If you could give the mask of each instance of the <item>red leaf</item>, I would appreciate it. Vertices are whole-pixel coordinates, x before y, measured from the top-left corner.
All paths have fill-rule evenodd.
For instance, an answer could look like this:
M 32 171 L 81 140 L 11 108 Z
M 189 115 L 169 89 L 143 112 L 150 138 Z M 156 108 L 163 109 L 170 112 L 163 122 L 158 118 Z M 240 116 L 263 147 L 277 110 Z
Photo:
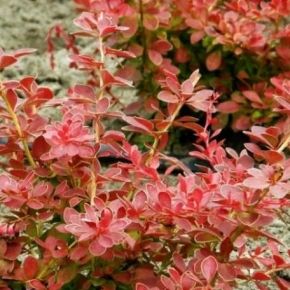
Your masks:
M 10 55 L 0 55 L 0 70 L 13 64 L 16 62 L 17 62 L 17 60 L 14 56 Z
M 218 263 L 216 259 L 212 256 L 207 256 L 201 263 L 201 269 L 202 273 L 208 284 L 210 284 L 213 279 L 215 276 L 217 272 L 218 268 Z
M 171 196 L 166 192 L 160 192 L 158 195 L 159 202 L 161 206 L 163 206 L 167 208 L 171 208 Z
M 17 103 L 17 97 L 18 99 L 17 95 L 14 90 L 9 89 L 8 91 L 7 89 L 6 96 L 7 100 L 9 103 L 10 107 L 14 110 Z
M 255 272 L 252 277 L 254 278 L 252 279 L 263 281 L 271 280 L 271 276 L 268 275 L 262 272 Z
M 25 276 L 30 280 L 34 278 L 37 274 L 39 269 L 38 260 L 35 258 L 31 256 L 29 256 L 24 260 L 23 267 L 25 274 Z

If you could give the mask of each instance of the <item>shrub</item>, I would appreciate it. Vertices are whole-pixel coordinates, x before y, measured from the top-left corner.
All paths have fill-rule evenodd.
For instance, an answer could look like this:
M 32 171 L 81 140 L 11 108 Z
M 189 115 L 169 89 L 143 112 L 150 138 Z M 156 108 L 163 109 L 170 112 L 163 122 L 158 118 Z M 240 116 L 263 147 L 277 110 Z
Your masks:
M 19 80 L 2 80 L 0 84 L 1 106 L 1 155 L 0 198 L 7 211 L 0 222 L 0 256 L 1 289 L 130 289 L 234 289 L 239 281 L 252 282 L 260 289 L 267 289 L 267 281 L 275 283 L 279 289 L 288 289 L 290 284 L 279 274 L 290 266 L 286 246 L 268 231 L 274 219 L 282 218 L 289 207 L 290 165 L 286 152 L 289 146 L 290 95 L 288 54 L 289 28 L 286 24 L 290 8 L 287 1 L 174 1 L 113 1 L 75 0 L 81 10 L 74 23 L 80 30 L 69 35 L 58 26 L 50 30 L 48 39 L 49 51 L 53 57 L 53 34 L 64 37 L 72 62 L 72 67 L 87 71 L 87 84 L 75 84 L 69 88 L 67 97 L 55 99 L 51 90 L 38 84 L 34 76 L 26 76 Z M 171 134 L 182 127 L 195 136 L 194 145 L 188 154 L 194 161 L 203 160 L 195 173 L 183 162 L 167 153 Z M 223 126 L 231 126 L 236 130 L 246 130 L 249 141 L 241 152 L 225 146 L 220 138 Z M 19 57 L 34 53 L 30 48 L 10 52 L 0 51 L 0 70 L 15 63 Z M 74 39 L 80 36 L 86 36 L 98 45 L 92 54 L 83 54 Z M 138 101 L 126 106 L 119 101 L 120 92 L 134 93 L 133 86 L 137 89 Z M 42 109 L 47 107 L 61 112 L 59 121 L 44 116 Z M 131 143 L 131 135 L 144 137 L 144 144 Z M 226 114 L 234 121 L 228 125 L 220 123 Z M 187 115 L 182 113 L 185 107 L 191 108 Z M 115 68 L 109 61 L 113 57 Z M 104 161 L 111 158 L 110 165 Z

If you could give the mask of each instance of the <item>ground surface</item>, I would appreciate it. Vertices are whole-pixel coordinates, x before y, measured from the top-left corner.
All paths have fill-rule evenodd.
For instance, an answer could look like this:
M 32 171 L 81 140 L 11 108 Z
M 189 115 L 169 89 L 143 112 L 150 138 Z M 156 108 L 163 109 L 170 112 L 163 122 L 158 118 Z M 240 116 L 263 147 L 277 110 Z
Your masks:
M 52 71 L 49 65 L 48 56 L 46 50 L 46 43 L 45 41 L 49 28 L 61 22 L 68 31 L 72 31 L 73 27 L 72 20 L 75 15 L 72 0 L 0 0 L 0 47 L 6 51 L 22 48 L 35 48 L 38 50 L 35 56 L 23 59 L 20 63 L 5 71 L 5 76 L 10 78 L 20 75 L 30 75 L 37 76 L 39 82 L 48 85 L 55 90 L 56 95 L 60 95 L 65 93 L 67 87 L 73 82 L 80 80 L 80 74 L 76 71 L 68 73 L 68 68 L 69 60 L 65 49 L 58 49 L 55 54 L 57 65 L 55 71 Z

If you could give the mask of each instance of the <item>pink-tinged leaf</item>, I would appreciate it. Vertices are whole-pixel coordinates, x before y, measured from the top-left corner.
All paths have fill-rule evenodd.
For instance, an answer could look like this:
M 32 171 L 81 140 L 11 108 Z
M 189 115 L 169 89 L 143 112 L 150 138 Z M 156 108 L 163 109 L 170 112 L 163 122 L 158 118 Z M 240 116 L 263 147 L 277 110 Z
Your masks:
M 172 92 L 176 95 L 179 95 L 180 93 L 180 85 L 177 79 L 172 77 L 166 77 L 165 81 L 167 86 L 171 91 Z
M 31 209 L 38 210 L 42 209 L 44 206 L 44 204 L 38 200 L 36 199 L 31 199 L 27 202 L 27 206 L 31 208 Z
M 158 51 L 150 49 L 148 51 L 148 56 L 152 63 L 156 65 L 156 66 L 160 66 L 162 64 L 163 58 L 161 54 Z
M 166 289 L 170 290 L 174 290 L 178 288 L 176 288 L 176 283 L 170 278 L 166 276 L 162 275 L 161 277 L 161 281 L 165 288 Z M 177 280 L 176 282 L 178 282 Z
M 206 66 L 209 71 L 213 71 L 219 69 L 221 65 L 222 59 L 221 53 L 220 51 L 216 51 L 209 54 L 206 59 Z
M 123 119 L 126 122 L 131 125 L 135 127 L 143 130 L 149 133 L 152 133 L 154 126 L 150 121 L 140 117 L 136 117 L 124 116 Z
M 194 94 L 191 98 L 187 100 L 188 102 L 195 101 L 204 101 L 211 97 L 213 95 L 213 91 L 212 90 L 204 89 L 202 90 L 201 90 L 195 93 Z
M 89 250 L 92 255 L 95 256 L 101 256 L 106 252 L 106 248 L 100 245 L 98 241 L 96 240 L 94 240 L 89 246 Z
M 181 84 L 181 90 L 182 94 L 189 96 L 192 95 L 194 87 L 191 79 L 189 79 L 185 81 Z
M 232 262 L 231 264 L 236 265 L 234 266 L 250 269 L 254 269 L 258 267 L 258 266 L 254 260 L 249 258 L 240 258 L 237 260 Z
M 137 283 L 135 289 L 136 290 L 149 290 L 151 289 L 142 283 Z
M 160 192 L 158 195 L 159 202 L 161 206 L 163 206 L 167 208 L 171 208 L 171 196 L 166 192 Z
M 123 17 L 122 16 L 121 24 L 128 28 L 127 29 L 127 30 L 121 32 L 124 37 L 128 39 L 133 37 L 136 33 L 138 29 L 138 17 L 139 15 L 134 13 L 133 15 L 127 15 Z
M 2 83 L 4 87 L 8 90 L 9 89 L 17 89 L 19 86 L 20 82 L 15 80 L 6 80 L 8 81 L 3 81 Z
M 263 102 L 259 96 L 255 91 L 243 91 L 243 95 L 249 100 L 256 103 L 263 104 Z
M 103 98 L 99 100 L 98 101 L 96 105 L 96 114 L 103 114 L 107 112 L 110 106 L 110 100 L 107 98 Z
M 17 62 L 17 58 L 11 55 L 0 55 L 0 70 L 5 68 L 6 67 L 7 67 Z
M 153 15 L 146 13 L 144 16 L 144 20 L 143 24 L 145 28 L 151 31 L 153 31 L 157 29 L 159 25 L 159 21 L 158 18 Z
M 73 62 L 77 64 L 80 69 L 87 70 L 91 70 L 100 69 L 103 65 L 103 63 L 95 60 L 93 57 L 87 55 L 83 55 L 73 54 L 75 55 L 71 55 L 70 58 Z
M 275 281 L 279 287 L 280 290 L 286 290 L 290 289 L 290 282 L 284 279 L 277 276 L 276 277 L 276 281 Z
M 212 256 L 209 256 L 202 260 L 201 265 L 201 270 L 202 274 L 206 280 L 209 285 L 217 273 L 218 267 L 218 263 L 216 259 Z
M 244 180 L 243 183 L 244 186 L 255 189 L 264 189 L 268 187 L 269 187 L 269 183 L 267 178 L 260 176 L 262 177 L 249 177 Z
M 172 49 L 172 45 L 169 41 L 162 39 L 156 41 L 151 45 L 151 49 L 154 50 L 158 51 L 162 55 L 167 53 L 168 51 Z
M 28 283 L 31 288 L 32 286 L 32 289 L 39 290 L 47 290 L 47 288 L 38 280 L 35 279 L 28 282 Z
M 36 52 L 37 50 L 38 49 L 28 48 L 22 48 L 24 49 L 19 49 L 13 52 L 13 54 L 16 58 L 21 57 L 23 56 L 32 54 Z
M 233 266 L 229 264 L 219 264 L 219 266 L 218 273 L 221 278 L 225 281 L 230 281 L 228 282 L 235 280 L 237 277 L 237 272 Z
M 258 271 L 254 273 L 252 277 L 252 278 L 256 280 L 263 281 L 271 280 L 271 276 L 268 275 L 262 272 L 258 272 Z
M 110 226 L 111 223 L 113 219 L 113 215 L 111 210 L 107 208 L 104 208 L 102 212 L 100 221 L 100 225 L 105 228 Z
M 119 50 L 107 47 L 106 46 L 105 53 L 107 55 L 111 55 L 124 58 L 134 58 L 136 57 L 135 54 L 129 51 Z
M 104 84 L 104 87 L 111 86 L 111 85 L 122 86 L 127 86 L 131 87 L 133 86 L 132 82 L 125 79 L 121 78 L 117 76 L 112 75 L 112 74 L 105 70 L 102 71 L 102 76 Z
M 39 269 L 38 260 L 35 258 L 31 256 L 28 256 L 24 261 L 23 265 L 23 269 L 25 273 L 25 276 L 30 280 L 36 277 L 37 274 Z
M 217 105 L 217 107 L 218 111 L 219 111 L 223 113 L 228 114 L 234 113 L 240 110 L 240 105 L 237 103 L 233 101 L 226 101 L 224 102 L 223 102 Z
M 171 93 L 168 91 L 161 91 L 157 96 L 158 99 L 164 102 L 169 103 L 177 103 L 179 102 L 179 98 L 175 95 Z
M 9 104 L 13 111 L 15 108 L 17 103 L 17 99 L 18 99 L 17 95 L 14 90 L 9 89 L 8 91 L 7 89 L 6 96 L 7 100 Z
M 200 41 L 205 35 L 204 31 L 198 30 L 200 31 L 193 32 L 191 35 L 190 40 L 191 44 L 194 44 Z
M 95 98 L 95 93 L 94 89 L 90 86 L 84 85 L 76 85 L 69 90 L 70 94 L 74 94 L 73 93 L 80 96 L 81 97 L 86 97 L 86 98 L 94 100 Z

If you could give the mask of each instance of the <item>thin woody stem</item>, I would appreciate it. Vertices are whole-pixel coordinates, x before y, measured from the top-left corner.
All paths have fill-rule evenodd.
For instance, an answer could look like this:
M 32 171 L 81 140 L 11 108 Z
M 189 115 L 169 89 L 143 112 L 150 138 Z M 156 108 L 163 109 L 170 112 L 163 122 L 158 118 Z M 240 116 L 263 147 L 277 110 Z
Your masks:
M 13 122 L 19 138 L 21 139 L 21 143 L 22 143 L 25 154 L 30 164 L 33 168 L 36 168 L 36 164 L 31 154 L 27 141 L 24 137 L 24 135 L 21 129 L 21 127 L 18 118 L 10 104 L 5 94 L 3 89 L 0 88 L 0 95 L 2 98 L 6 106 L 7 111 L 9 114 Z
M 158 136 L 155 137 L 153 144 L 150 150 L 148 158 L 146 162 L 148 162 L 152 159 L 156 152 L 159 144 L 160 139 L 163 134 L 167 133 L 170 128 L 175 120 L 181 109 L 184 103 L 182 102 L 180 102 L 176 108 L 173 114 L 172 114 L 169 122 L 162 131 L 158 132 Z

